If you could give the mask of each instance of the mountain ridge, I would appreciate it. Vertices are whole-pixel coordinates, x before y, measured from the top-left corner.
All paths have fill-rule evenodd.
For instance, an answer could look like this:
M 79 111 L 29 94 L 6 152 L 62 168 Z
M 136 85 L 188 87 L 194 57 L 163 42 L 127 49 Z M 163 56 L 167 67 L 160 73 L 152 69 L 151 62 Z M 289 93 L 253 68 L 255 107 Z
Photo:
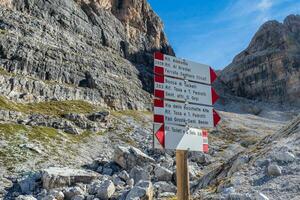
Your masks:
M 234 58 L 231 64 L 224 68 L 221 73 L 220 79 L 226 83 L 230 87 L 234 94 L 240 96 L 252 99 L 277 102 L 278 103 L 286 103 L 300 106 L 299 98 L 300 95 L 299 86 L 300 66 L 300 15 L 288 15 L 282 23 L 273 20 L 269 21 L 262 25 L 252 39 L 248 47 L 236 56 Z

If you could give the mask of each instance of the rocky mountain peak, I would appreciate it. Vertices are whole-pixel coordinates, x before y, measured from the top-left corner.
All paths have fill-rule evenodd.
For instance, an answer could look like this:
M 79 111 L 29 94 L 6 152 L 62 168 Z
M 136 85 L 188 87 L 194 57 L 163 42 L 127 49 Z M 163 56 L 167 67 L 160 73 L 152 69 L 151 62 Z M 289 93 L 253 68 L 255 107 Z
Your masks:
M 86 7 L 90 7 L 95 12 L 100 9 L 104 9 L 109 11 L 117 18 L 124 23 L 127 35 L 132 41 L 136 40 L 139 34 L 142 33 L 146 34 L 151 41 L 152 39 L 153 45 L 150 47 L 145 47 L 147 48 L 160 49 L 163 44 L 163 46 L 167 44 L 167 40 L 163 31 L 163 24 L 159 17 L 154 13 L 149 4 L 146 0 L 77 0 L 78 3 Z
M 297 28 L 299 26 L 300 22 L 300 15 L 292 15 L 294 14 L 290 15 L 285 18 L 283 23 L 285 23 L 283 24 L 291 28 L 294 27 L 295 27 L 299 30 L 299 28 Z M 291 30 L 293 30 L 292 28 Z
M 300 74 L 300 22 L 300 15 L 290 15 L 281 23 L 275 20 L 264 23 L 259 29 L 252 39 L 248 47 L 234 58 L 232 63 L 225 68 L 222 72 L 221 78 L 232 90 L 236 95 L 253 99 L 272 101 L 283 103 L 290 103 L 299 105 L 299 87 L 297 88 L 300 82 L 299 78 Z
M 248 47 L 234 58 L 233 62 L 239 61 L 248 55 L 259 52 L 263 52 L 267 53 L 268 49 L 270 51 L 279 50 L 277 51 L 284 50 L 291 50 L 295 45 L 299 45 L 300 41 L 297 35 L 300 31 L 300 15 L 289 15 L 284 19 L 283 24 L 275 20 L 271 20 L 264 23 L 259 29 L 252 39 Z

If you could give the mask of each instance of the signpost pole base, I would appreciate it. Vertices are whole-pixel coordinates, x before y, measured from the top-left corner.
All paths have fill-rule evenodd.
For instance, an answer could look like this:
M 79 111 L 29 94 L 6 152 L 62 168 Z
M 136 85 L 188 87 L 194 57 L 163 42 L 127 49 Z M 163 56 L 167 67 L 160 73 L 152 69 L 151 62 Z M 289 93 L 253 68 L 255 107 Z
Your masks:
M 180 200 L 189 200 L 190 196 L 189 183 L 188 164 L 188 155 L 187 151 L 183 150 L 176 150 L 176 167 L 177 185 L 177 199 Z

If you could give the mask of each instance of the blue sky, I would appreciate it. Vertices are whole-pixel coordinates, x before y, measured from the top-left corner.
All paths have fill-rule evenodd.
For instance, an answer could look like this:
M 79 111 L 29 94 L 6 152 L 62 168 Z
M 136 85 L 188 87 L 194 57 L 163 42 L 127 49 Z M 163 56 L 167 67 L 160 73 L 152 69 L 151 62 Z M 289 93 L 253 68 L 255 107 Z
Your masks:
M 167 36 L 176 53 L 176 56 L 211 65 L 216 69 L 221 69 L 228 65 L 232 60 L 234 56 L 247 47 L 251 39 L 260 26 L 266 21 L 275 19 L 282 22 L 285 17 L 290 14 L 300 14 L 300 0 L 187 0 L 183 1 L 177 0 L 148 0 L 154 10 L 162 19 L 164 23 Z

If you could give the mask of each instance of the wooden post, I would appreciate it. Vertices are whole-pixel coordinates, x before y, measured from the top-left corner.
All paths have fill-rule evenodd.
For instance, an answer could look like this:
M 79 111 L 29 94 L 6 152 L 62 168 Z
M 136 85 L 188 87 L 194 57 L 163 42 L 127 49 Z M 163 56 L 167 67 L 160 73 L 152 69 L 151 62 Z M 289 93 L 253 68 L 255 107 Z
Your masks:
M 177 199 L 180 200 L 189 200 L 190 196 L 189 185 L 189 181 L 188 164 L 188 160 L 187 155 L 188 155 L 187 151 L 183 150 L 176 150 L 176 167 L 177 185 Z

